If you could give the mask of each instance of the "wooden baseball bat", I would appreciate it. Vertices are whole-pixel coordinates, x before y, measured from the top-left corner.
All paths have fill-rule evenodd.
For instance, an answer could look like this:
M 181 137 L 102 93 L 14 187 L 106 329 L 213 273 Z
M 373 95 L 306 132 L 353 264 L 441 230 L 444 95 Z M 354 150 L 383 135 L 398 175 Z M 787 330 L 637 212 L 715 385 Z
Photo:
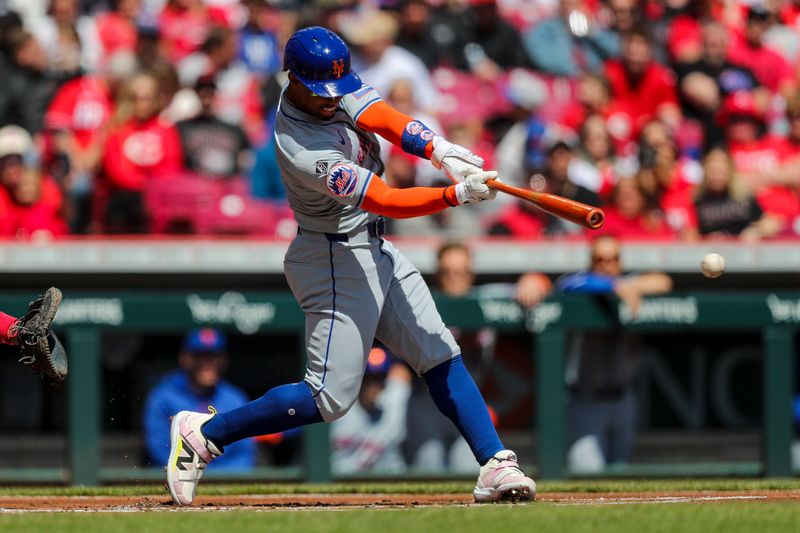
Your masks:
M 603 225 L 605 217 L 602 209 L 556 195 L 519 188 L 491 178 L 485 183 L 491 188 L 531 202 L 541 209 L 553 215 L 567 220 L 594 230 L 598 229 Z

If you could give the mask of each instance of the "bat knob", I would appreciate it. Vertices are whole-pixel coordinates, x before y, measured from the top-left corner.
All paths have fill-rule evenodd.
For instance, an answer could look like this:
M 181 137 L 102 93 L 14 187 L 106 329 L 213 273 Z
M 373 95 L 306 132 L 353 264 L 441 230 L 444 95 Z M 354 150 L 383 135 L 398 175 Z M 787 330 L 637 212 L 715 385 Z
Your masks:
M 589 228 L 595 230 L 600 228 L 604 224 L 605 218 L 604 212 L 601 209 L 597 208 L 591 210 L 587 216 L 587 224 Z

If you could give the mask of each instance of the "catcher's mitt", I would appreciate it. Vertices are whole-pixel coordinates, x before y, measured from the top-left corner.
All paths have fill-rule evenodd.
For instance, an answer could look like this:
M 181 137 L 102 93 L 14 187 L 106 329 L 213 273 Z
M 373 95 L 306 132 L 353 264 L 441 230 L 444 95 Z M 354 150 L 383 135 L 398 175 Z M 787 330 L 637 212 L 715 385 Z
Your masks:
M 44 379 L 54 385 L 61 383 L 66 378 L 68 370 L 67 355 L 61 343 L 54 333 L 50 330 L 50 326 L 55 316 L 62 297 L 61 291 L 56 288 L 49 288 L 45 294 L 29 304 L 29 309 L 27 313 L 13 328 L 13 332 L 21 349 L 21 355 L 20 362 L 29 366 Z

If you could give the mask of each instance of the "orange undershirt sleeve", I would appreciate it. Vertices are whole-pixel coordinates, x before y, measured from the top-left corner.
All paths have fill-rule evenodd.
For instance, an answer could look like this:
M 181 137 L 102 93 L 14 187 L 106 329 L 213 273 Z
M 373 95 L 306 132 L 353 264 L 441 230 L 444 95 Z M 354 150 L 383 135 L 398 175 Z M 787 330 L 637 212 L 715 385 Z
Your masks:
M 458 205 L 454 185 L 442 188 L 430 187 L 415 187 L 403 189 L 391 188 L 375 174 L 369 184 L 361 206 L 366 211 L 396 219 L 410 218 L 432 214 Z
M 359 117 L 357 121 L 357 126 L 367 131 L 372 132 L 377 134 L 398 147 L 402 147 L 402 137 L 407 125 L 415 119 L 395 109 L 383 101 L 379 101 L 368 107 Z M 433 143 L 429 141 L 425 148 L 425 156 L 430 159 L 433 149 Z

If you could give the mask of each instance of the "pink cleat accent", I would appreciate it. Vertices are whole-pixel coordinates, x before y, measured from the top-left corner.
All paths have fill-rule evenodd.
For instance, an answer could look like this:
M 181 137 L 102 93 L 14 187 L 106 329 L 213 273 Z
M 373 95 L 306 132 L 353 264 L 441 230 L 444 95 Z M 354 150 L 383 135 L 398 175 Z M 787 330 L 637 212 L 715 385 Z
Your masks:
M 534 501 L 536 494 L 536 483 L 530 478 L 526 477 L 519 467 L 515 453 L 509 450 L 501 450 L 481 468 L 477 483 L 473 493 L 476 502 L 495 502 L 503 500 L 518 501 Z
M 166 468 L 168 488 L 175 503 L 181 506 L 187 506 L 192 504 L 197 486 L 207 465 L 222 453 L 215 445 L 203 437 L 200 428 L 214 416 L 217 412 L 210 407 L 211 414 L 186 411 L 181 411 L 172 417 L 170 433 L 171 450 Z

